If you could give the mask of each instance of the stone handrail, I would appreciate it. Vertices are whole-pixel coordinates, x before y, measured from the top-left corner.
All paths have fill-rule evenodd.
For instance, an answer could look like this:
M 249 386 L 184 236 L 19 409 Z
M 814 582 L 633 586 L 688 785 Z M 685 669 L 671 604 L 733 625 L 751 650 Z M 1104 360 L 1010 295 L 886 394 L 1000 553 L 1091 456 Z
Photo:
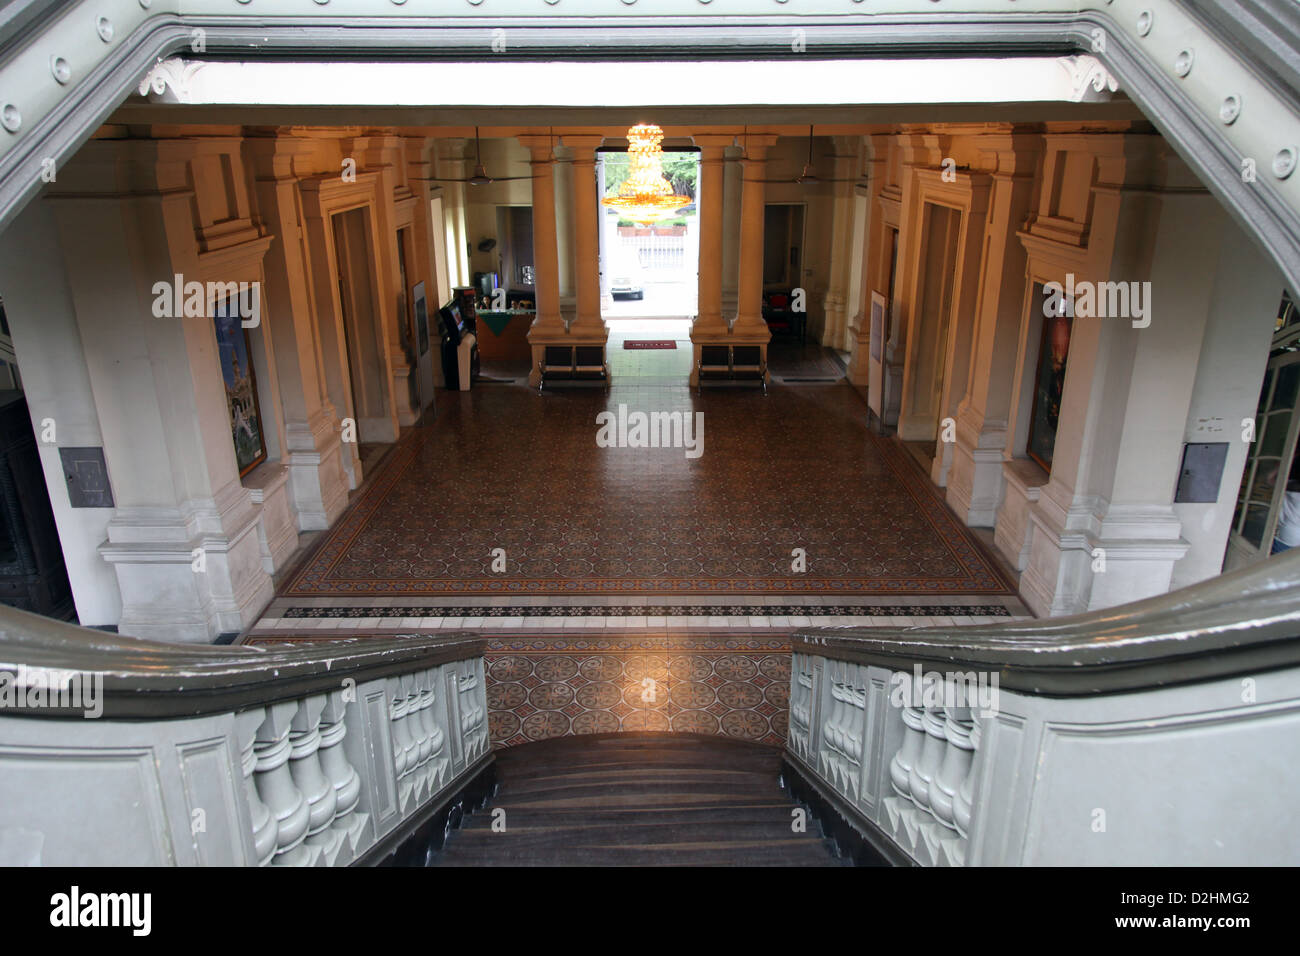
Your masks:
M 1287 837 L 1300 821 L 1293 797 L 1300 782 L 1300 551 L 1160 597 L 1070 618 L 984 626 L 888 628 L 835 627 L 800 629 L 793 642 L 787 772 L 794 790 L 824 812 L 827 825 L 852 844 L 859 839 L 892 862 L 928 865 L 1162 865 L 1297 864 L 1300 843 Z
M 477 800 L 491 779 L 482 641 L 466 634 L 321 642 L 282 649 L 170 645 L 93 631 L 0 607 L 0 865 L 341 865 L 390 861 L 419 862 L 460 818 L 467 793 Z

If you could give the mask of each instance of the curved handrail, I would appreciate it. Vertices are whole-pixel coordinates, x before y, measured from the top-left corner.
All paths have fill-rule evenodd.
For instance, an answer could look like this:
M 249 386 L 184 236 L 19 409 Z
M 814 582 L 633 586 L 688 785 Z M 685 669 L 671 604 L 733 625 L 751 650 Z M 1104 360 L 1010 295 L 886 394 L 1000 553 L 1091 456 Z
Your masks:
M 368 637 L 281 648 L 244 646 L 182 645 L 136 639 L 89 629 L 7 607 L 0 607 L 0 670 L 16 674 L 20 669 L 88 675 L 102 682 L 103 717 L 111 719 L 166 719 L 225 713 L 338 689 L 347 678 L 359 683 L 453 661 L 482 656 L 485 642 L 471 633 L 457 632 L 435 636 Z M 26 707 L 21 700 L 0 712 L 35 717 L 81 717 L 82 708 L 48 706 Z
M 794 634 L 793 650 L 824 657 L 885 666 L 896 670 L 939 665 L 948 669 L 998 672 L 1001 687 L 1039 696 L 1066 697 L 1120 692 L 1214 679 L 1300 664 L 1300 548 L 1255 565 L 1177 591 L 1114 608 L 1067 617 L 986 625 L 899 627 L 804 627 Z

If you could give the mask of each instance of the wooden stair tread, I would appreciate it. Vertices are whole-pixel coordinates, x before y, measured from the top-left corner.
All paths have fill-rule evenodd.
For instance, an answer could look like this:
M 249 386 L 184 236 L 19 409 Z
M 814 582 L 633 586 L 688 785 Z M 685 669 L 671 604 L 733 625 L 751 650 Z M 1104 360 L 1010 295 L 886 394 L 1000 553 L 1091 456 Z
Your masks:
M 497 756 L 499 789 L 489 807 L 468 817 L 435 861 L 439 866 L 767 866 L 844 865 L 810 819 L 810 832 L 793 832 L 794 804 L 779 785 L 780 750 L 725 739 L 649 733 L 562 738 L 500 751 Z M 493 830 L 494 821 L 504 821 L 505 831 Z

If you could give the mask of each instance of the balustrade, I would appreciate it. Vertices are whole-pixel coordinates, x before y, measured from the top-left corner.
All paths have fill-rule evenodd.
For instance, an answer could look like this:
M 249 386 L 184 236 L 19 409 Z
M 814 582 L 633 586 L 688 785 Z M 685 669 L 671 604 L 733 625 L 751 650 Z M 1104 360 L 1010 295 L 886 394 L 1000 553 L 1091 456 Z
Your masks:
M 276 649 L 169 645 L 105 635 L 0 607 L 0 670 L 53 668 L 102 683 L 103 714 L 99 719 L 71 720 L 67 708 L 21 706 L 0 711 L 0 835 L 9 830 L 41 834 L 41 864 L 91 864 L 331 866 L 371 863 L 391 856 L 438 812 L 458 819 L 461 796 L 490 767 L 481 640 L 465 635 L 372 639 L 362 643 Z M 59 791 L 82 793 L 70 818 L 67 803 L 46 790 L 54 778 L 23 755 L 40 752 L 63 769 Z M 452 742 L 464 757 L 453 766 Z M 8 862 L 0 838 L 0 866 Z M 137 763 L 141 771 L 120 772 Z
M 1300 856 L 1293 844 L 1274 839 L 1275 824 L 1292 812 L 1285 795 L 1300 783 L 1300 564 L 1299 553 L 1122 608 L 1066 618 L 944 628 L 807 628 L 794 635 L 785 777 L 800 794 L 816 792 L 825 825 L 894 862 L 934 865 L 1080 864 L 1084 865 L 1297 864 Z

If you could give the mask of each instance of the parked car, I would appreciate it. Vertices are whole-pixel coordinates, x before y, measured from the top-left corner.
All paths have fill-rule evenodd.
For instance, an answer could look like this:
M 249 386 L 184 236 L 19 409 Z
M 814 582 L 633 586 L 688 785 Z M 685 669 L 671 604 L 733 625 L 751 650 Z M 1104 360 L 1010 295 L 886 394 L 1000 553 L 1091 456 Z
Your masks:
M 640 300 L 644 299 L 644 286 L 639 278 L 631 274 L 619 274 L 612 279 L 610 290 L 613 299 L 631 299 Z

